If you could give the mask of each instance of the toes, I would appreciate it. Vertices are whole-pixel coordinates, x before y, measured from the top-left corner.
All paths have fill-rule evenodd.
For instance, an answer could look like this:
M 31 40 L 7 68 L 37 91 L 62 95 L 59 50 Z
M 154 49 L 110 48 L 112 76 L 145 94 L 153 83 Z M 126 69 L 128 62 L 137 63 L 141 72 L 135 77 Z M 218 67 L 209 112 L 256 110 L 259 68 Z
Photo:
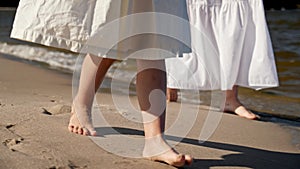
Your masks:
M 77 126 L 73 128 L 73 132 L 77 134 L 78 134 L 79 127 Z
M 89 131 L 89 135 L 92 136 L 97 136 L 97 133 L 95 129 L 94 128 L 87 130 Z
M 250 112 L 249 116 L 245 117 L 247 118 L 251 120 L 252 120 L 256 119 L 256 115 L 251 113 Z
M 74 132 L 73 131 L 74 126 L 72 125 L 68 125 L 68 129 L 70 132 Z
M 68 129 L 69 129 L 70 132 L 75 133 L 77 132 L 77 130 L 75 126 L 73 125 L 69 125 Z
M 87 122 L 87 123 L 88 124 L 82 125 L 86 127 L 82 127 L 82 126 L 76 115 L 77 114 L 72 113 L 69 123 L 68 128 L 69 131 L 80 135 L 91 136 L 96 136 L 97 134 L 97 133 L 93 126 Z
M 97 136 L 97 131 L 93 128 L 92 127 L 90 128 L 83 127 L 71 125 L 69 125 L 68 128 L 69 131 L 77 134 L 88 136 Z
M 87 129 L 88 133 L 88 135 L 93 136 L 97 136 L 97 133 L 95 129 L 92 125 L 89 124 L 84 127 Z
M 261 116 L 255 114 L 255 116 L 254 120 L 260 120 L 261 118 Z
M 256 119 L 257 117 L 255 114 L 248 110 L 244 107 L 241 107 L 240 111 L 239 113 L 238 108 L 236 111 L 238 115 L 246 118 L 252 120 Z
M 69 131 L 73 133 L 79 134 L 80 135 L 84 135 L 86 136 L 93 135 L 91 136 L 96 135 L 96 131 L 95 130 L 91 132 L 89 132 L 89 130 L 87 128 L 83 127 L 84 128 L 77 126 L 69 125 L 68 128 Z
M 88 128 L 84 127 L 83 129 L 82 127 L 82 135 L 89 136 L 97 136 L 97 133 L 95 129 L 93 128 Z
M 80 127 L 72 125 L 69 125 L 68 128 L 69 131 L 73 133 L 82 134 L 83 132 L 83 131 Z
M 78 134 L 83 135 L 83 128 L 79 127 L 77 131 Z
M 79 126 L 78 126 L 76 127 L 75 128 L 75 133 L 81 135 L 83 135 L 83 128 Z
M 168 163 L 171 165 L 177 167 L 181 167 L 185 165 L 185 156 L 186 155 L 178 154 L 175 160 L 174 158 L 174 161 Z
M 193 161 L 193 158 L 189 155 L 184 155 L 180 154 L 176 157 L 178 158 L 172 163 L 174 164 L 170 164 L 177 167 L 181 167 L 185 165 L 185 164 L 187 165 L 191 165 Z
M 83 132 L 83 135 L 88 136 L 90 135 L 88 129 L 84 128 L 82 128 Z
M 253 113 L 246 108 L 242 105 L 234 109 L 232 108 L 223 110 L 225 111 L 232 112 L 236 114 L 241 117 L 251 120 L 259 119 L 260 117 L 257 115 Z
M 185 155 L 185 162 L 187 165 L 191 165 L 193 161 L 193 158 L 189 155 Z
M 183 167 L 185 165 L 191 165 L 193 161 L 193 158 L 189 155 L 178 154 L 175 150 L 170 150 L 172 151 L 169 151 L 157 156 L 147 157 L 149 160 L 154 161 L 162 162 L 175 167 Z

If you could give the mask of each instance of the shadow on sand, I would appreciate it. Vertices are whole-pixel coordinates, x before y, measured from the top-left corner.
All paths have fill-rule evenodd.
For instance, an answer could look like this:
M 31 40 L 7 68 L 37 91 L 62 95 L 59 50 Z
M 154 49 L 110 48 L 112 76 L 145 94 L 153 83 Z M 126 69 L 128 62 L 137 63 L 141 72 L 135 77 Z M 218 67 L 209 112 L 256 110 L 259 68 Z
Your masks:
M 230 151 L 234 152 L 222 156 L 214 159 L 194 159 L 194 163 L 190 166 L 183 167 L 189 169 L 208 169 L 212 167 L 242 167 L 258 169 L 299 169 L 300 165 L 300 154 L 295 153 L 291 153 L 272 151 L 256 148 L 217 142 L 207 141 L 203 143 L 199 143 L 199 141 L 195 139 L 187 138 L 182 138 L 174 136 L 167 135 L 166 138 L 167 140 L 176 141 L 181 141 L 181 143 L 190 144 L 213 149 Z M 129 135 L 136 135 L 143 136 L 144 132 L 140 130 L 125 128 L 115 127 L 111 128 L 107 127 L 102 127 L 96 129 L 99 134 L 100 132 L 103 136 L 108 135 L 120 134 Z

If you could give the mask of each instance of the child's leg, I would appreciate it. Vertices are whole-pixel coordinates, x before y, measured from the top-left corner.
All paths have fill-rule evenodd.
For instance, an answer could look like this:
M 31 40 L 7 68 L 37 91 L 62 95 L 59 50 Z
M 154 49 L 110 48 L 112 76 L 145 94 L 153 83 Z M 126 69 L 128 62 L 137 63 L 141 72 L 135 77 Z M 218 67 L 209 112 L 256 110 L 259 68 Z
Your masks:
M 166 91 L 166 79 L 165 64 L 163 60 L 156 61 L 142 60 L 137 60 L 138 73 L 137 78 L 137 93 L 139 102 L 143 117 L 144 124 L 145 140 L 144 156 L 156 161 L 162 161 L 174 166 L 182 166 L 186 163 L 192 163 L 192 158 L 187 155 L 183 155 L 179 154 L 168 145 L 163 137 L 163 135 L 165 124 L 165 117 L 166 99 L 165 95 Z
M 73 101 L 72 109 L 72 113 L 68 127 L 70 131 L 78 134 L 87 135 L 95 135 L 97 134 L 92 124 L 91 119 L 91 109 L 94 97 L 96 91 L 100 85 L 107 71 L 113 62 L 113 60 L 109 59 L 102 58 L 88 54 L 83 61 L 81 73 L 79 84 L 78 91 Z
M 250 111 L 245 108 L 241 103 L 238 98 L 238 86 L 234 86 L 232 90 L 227 90 L 226 93 L 226 101 L 224 111 L 233 112 L 237 114 L 237 115 L 251 120 L 259 118 L 260 117 L 256 115 Z

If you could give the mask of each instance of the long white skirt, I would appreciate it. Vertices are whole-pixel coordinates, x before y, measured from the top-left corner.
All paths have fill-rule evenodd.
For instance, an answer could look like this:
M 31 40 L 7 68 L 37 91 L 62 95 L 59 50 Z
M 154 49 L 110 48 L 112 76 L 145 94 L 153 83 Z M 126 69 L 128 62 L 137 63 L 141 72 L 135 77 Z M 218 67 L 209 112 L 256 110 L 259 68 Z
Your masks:
M 272 46 L 266 22 L 262 0 L 187 0 L 188 12 L 191 25 L 191 33 L 192 53 L 185 54 L 183 58 L 171 58 L 166 61 L 168 76 L 168 87 L 172 88 L 210 90 L 219 89 L 224 90 L 231 89 L 235 85 L 256 89 L 259 89 L 278 86 L 278 80 L 276 68 Z
M 174 57 L 190 51 L 187 44 L 190 42 L 189 35 L 189 27 L 188 22 L 184 22 L 187 17 L 187 13 L 186 2 L 181 0 L 81 0 L 21 0 L 18 7 L 11 35 L 12 38 L 20 39 L 45 45 L 70 50 L 74 52 L 78 52 L 91 53 L 99 56 L 117 59 L 123 59 L 128 57 L 140 59 L 163 59 L 169 57 Z

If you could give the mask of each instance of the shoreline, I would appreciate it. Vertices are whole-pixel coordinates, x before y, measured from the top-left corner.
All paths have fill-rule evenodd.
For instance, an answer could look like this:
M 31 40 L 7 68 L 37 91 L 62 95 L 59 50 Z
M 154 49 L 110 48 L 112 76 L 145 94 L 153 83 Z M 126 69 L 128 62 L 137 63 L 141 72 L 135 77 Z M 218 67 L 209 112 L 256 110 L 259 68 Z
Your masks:
M 70 116 L 69 109 L 72 98 L 72 87 L 70 74 L 48 69 L 43 67 L 5 58 L 0 53 L 0 142 L 0 168 L 95 168 L 108 168 L 112 169 L 127 168 L 139 169 L 144 168 L 170 169 L 175 167 L 139 158 L 131 158 L 118 156 L 104 150 L 87 137 L 79 136 L 69 132 L 66 127 Z M 171 134 L 167 134 L 167 141 L 183 140 L 175 147 L 178 151 L 192 155 L 195 159 L 193 166 L 184 167 L 188 169 L 205 168 L 246 168 L 259 168 L 270 169 L 289 168 L 299 168 L 300 141 L 294 140 L 290 129 L 283 127 L 279 124 L 261 121 L 251 121 L 229 114 L 222 114 L 221 120 L 212 136 L 202 144 L 199 143 L 199 134 L 207 116 L 207 107 L 201 105 L 199 110 L 194 109 L 192 104 L 192 109 L 199 112 L 191 130 L 184 138 Z M 134 137 L 142 137 L 142 125 L 130 122 L 121 115 L 130 115 L 130 111 L 120 114 L 115 107 L 110 93 L 98 93 L 101 112 L 114 129 Z M 168 103 L 167 122 L 167 130 L 176 121 L 181 105 L 177 103 Z M 113 134 L 106 133 L 102 140 L 108 140 L 115 137 Z M 299 126 L 295 125 L 293 131 L 296 136 L 300 134 Z M 105 126 L 99 126 L 96 130 L 105 131 Z M 44 109 L 52 113 L 46 115 Z M 131 97 L 136 103 L 136 96 Z
M 300 122 L 300 115 L 298 116 L 294 114 L 290 114 L 274 112 L 267 110 L 261 109 L 263 110 L 256 110 L 254 106 L 250 105 L 249 104 L 249 108 L 256 113 L 261 116 L 262 116 L 262 121 L 273 122 L 274 122 L 282 120 L 288 123 Z M 7 54 L 4 54 L 0 52 L 0 57 L 10 60 L 28 64 L 39 67 L 43 69 L 49 70 L 64 74 L 71 76 L 73 72 L 71 70 L 67 69 L 52 67 L 52 66 L 46 63 L 33 60 L 29 60 L 15 56 Z M 248 95 L 252 95 L 251 96 L 255 95 L 252 93 L 256 93 L 257 97 L 261 97 L 270 98 L 269 102 L 273 102 L 270 100 L 279 100 L 280 103 L 289 102 L 296 105 L 298 100 L 293 98 L 289 98 L 285 96 L 275 95 L 267 96 L 264 91 L 264 90 L 260 91 L 256 91 L 252 89 L 244 88 L 242 88 L 240 92 L 242 96 L 242 100 L 243 99 Z M 108 89 L 104 89 L 102 90 L 110 93 Z M 209 106 L 209 104 L 205 104 L 205 106 Z M 191 104 L 193 104 L 192 101 Z M 208 91 L 203 91 L 206 92 Z M 300 105 L 299 108 L 300 110 Z

